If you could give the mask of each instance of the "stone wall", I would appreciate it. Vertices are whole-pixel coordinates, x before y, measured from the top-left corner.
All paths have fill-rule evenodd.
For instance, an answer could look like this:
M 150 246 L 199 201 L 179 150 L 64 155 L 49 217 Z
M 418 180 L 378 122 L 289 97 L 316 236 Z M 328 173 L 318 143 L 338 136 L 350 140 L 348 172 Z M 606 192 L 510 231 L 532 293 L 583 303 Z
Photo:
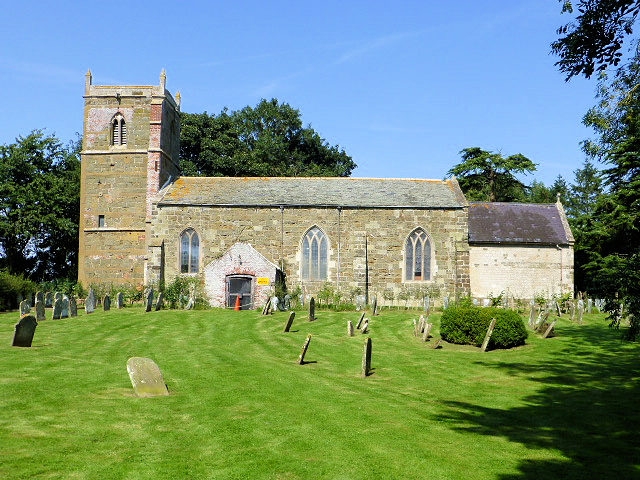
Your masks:
M 503 245 L 471 245 L 470 250 L 470 280 L 472 296 L 478 298 L 496 297 L 503 293 L 521 299 L 530 299 L 540 294 L 546 298 L 573 292 L 573 246 L 525 246 Z
M 383 292 L 398 297 L 403 289 L 411 291 L 418 298 L 417 290 L 430 287 L 443 296 L 468 295 L 469 291 L 467 209 L 424 209 L 346 209 L 324 208 L 242 208 L 195 206 L 163 206 L 156 208 L 150 241 L 154 244 L 164 243 L 165 272 L 167 284 L 179 273 L 179 236 L 186 228 L 192 228 L 199 234 L 201 255 L 200 272 L 212 261 L 219 258 L 236 242 L 249 243 L 268 260 L 284 270 L 289 288 L 300 285 L 307 294 L 315 294 L 325 282 L 304 282 L 300 279 L 301 241 L 307 230 L 315 225 L 322 229 L 329 238 L 329 264 L 328 281 L 345 293 L 358 287 L 364 294 L 368 266 L 370 296 L 377 295 L 380 303 L 384 303 Z M 432 251 L 432 280 L 423 282 L 403 282 L 404 246 L 407 238 L 416 227 L 422 227 L 431 237 Z

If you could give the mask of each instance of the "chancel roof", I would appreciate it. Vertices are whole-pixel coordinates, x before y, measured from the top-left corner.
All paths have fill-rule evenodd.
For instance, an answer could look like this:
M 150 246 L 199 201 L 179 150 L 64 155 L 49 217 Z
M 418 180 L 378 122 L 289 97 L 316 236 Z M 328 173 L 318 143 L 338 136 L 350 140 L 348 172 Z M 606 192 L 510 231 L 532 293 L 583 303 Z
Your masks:
M 501 203 L 496 202 L 469 202 L 469 240 L 470 244 L 487 243 L 560 245 L 573 244 L 574 240 L 563 209 L 561 203 L 548 204 Z
M 464 208 L 468 204 L 456 180 L 394 179 L 384 179 L 341 177 L 181 177 L 160 192 L 159 205 L 174 205 L 178 206 L 193 205 L 203 206 L 262 207 L 282 206 L 299 207 L 388 208 Z

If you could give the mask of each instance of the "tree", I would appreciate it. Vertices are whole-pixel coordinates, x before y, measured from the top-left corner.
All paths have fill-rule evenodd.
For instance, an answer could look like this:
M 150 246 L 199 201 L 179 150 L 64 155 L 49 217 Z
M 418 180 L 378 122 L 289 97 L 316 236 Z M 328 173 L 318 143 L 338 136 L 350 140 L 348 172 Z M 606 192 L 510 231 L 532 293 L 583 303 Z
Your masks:
M 15 143 L 0 146 L 0 265 L 13 275 L 22 275 L 34 281 L 52 280 L 58 278 L 72 278 L 76 277 L 78 236 L 80 165 L 79 157 L 80 145 L 79 141 L 64 147 L 56 137 L 37 130 L 24 137 L 18 137 Z
M 505 158 L 501 154 L 489 152 L 476 147 L 463 149 L 460 153 L 463 161 L 450 169 L 447 174 L 456 176 L 465 195 L 471 200 L 496 202 L 521 201 L 525 199 L 529 187 L 516 178 L 514 174 L 527 174 L 536 170 L 536 165 L 522 154 L 515 154 Z
M 337 146 L 330 146 L 311 126 L 303 127 L 299 111 L 286 104 L 273 100 L 263 100 L 254 108 L 248 106 L 238 111 L 229 112 L 226 108 L 218 115 L 183 113 L 181 117 L 181 167 L 185 175 L 200 176 L 349 176 L 356 165 L 344 151 Z
M 577 7 L 579 14 L 576 18 L 576 23 L 569 23 L 560 27 L 557 32 L 561 37 L 551 44 L 552 52 L 561 58 L 556 64 L 561 72 L 566 73 L 566 81 L 575 76 L 583 75 L 588 79 L 596 71 L 605 70 L 609 65 L 618 66 L 622 56 L 621 49 L 625 38 L 633 33 L 633 25 L 640 10 L 640 1 L 634 0 L 579 0 Z M 573 13 L 574 9 L 571 0 L 558 0 L 563 3 L 562 12 Z
M 598 104 L 585 115 L 584 124 L 593 128 L 597 135 L 596 140 L 585 142 L 585 151 L 592 157 L 610 166 L 603 171 L 604 186 L 608 188 L 607 194 L 598 196 L 593 191 L 589 194 L 597 199 L 595 210 L 586 212 L 592 216 L 584 221 L 591 223 L 585 233 L 590 248 L 588 262 L 584 267 L 586 275 L 590 277 L 589 283 L 593 291 L 607 298 L 607 307 L 614 326 L 620 322 L 619 313 L 622 303 L 630 316 L 630 328 L 627 335 L 633 339 L 640 337 L 640 219 L 640 88 L 640 52 L 636 51 L 635 55 L 628 65 L 621 67 L 610 82 L 604 75 L 598 89 Z M 589 191 L 597 185 L 597 179 L 593 179 Z

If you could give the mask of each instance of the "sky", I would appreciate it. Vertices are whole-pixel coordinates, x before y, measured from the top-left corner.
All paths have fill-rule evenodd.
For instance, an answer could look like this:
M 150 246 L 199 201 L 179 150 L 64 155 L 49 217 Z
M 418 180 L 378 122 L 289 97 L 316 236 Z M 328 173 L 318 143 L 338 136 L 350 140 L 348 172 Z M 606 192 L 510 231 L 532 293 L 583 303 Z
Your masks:
M 0 123 L 0 144 L 8 144 L 38 128 L 66 143 L 82 133 L 85 72 L 91 69 L 94 85 L 158 85 L 161 70 L 166 69 L 168 91 L 181 94 L 183 112 L 217 114 L 225 107 L 233 111 L 272 97 L 299 110 L 304 124 L 313 127 L 328 143 L 344 149 L 358 165 L 351 176 L 443 179 L 454 165 L 461 162 L 460 150 L 471 146 L 507 155 L 521 153 L 537 164 L 537 171 L 523 178 L 527 182 L 538 180 L 550 186 L 559 175 L 571 183 L 585 159 L 579 143 L 592 135 L 581 123 L 583 116 L 595 103 L 595 81 L 578 78 L 567 82 L 554 65 L 557 60 L 549 51 L 559 26 L 571 20 L 557 0 L 361 1 L 357 0 L 289 1 L 141 1 L 117 2 L 25 0 L 18 2 L 1 1 L 3 16 L 0 49 L 0 87 L 4 97 Z

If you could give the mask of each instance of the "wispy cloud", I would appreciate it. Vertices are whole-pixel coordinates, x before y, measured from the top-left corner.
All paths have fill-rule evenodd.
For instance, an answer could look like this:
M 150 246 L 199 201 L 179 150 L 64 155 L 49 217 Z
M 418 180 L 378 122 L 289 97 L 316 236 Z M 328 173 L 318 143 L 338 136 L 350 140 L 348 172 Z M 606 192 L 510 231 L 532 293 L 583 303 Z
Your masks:
M 350 61 L 356 58 L 361 57 L 371 52 L 391 46 L 422 35 L 422 32 L 399 32 L 392 34 L 386 35 L 373 39 L 364 42 L 344 52 L 335 62 L 336 65 L 342 64 Z

